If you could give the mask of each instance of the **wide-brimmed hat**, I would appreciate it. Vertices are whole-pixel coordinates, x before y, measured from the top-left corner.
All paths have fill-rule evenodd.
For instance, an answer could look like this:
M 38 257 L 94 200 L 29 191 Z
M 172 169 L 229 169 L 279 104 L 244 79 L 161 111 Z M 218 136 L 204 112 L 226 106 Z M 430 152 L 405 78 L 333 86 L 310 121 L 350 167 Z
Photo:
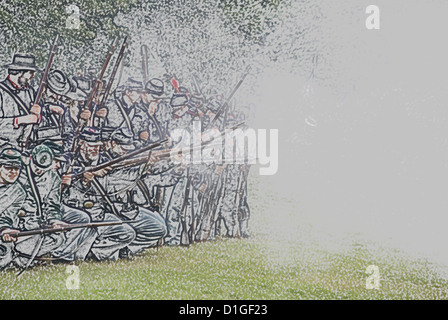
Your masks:
M 23 70 L 38 71 L 42 71 L 35 64 L 35 58 L 33 55 L 25 54 L 15 54 L 12 59 L 12 63 L 8 64 L 2 66 L 4 67 L 13 70 Z
M 69 79 L 62 71 L 58 70 L 51 70 L 48 74 L 47 82 L 47 86 L 50 90 L 59 95 L 65 96 L 70 92 L 71 88 L 72 87 Z
M 0 165 L 4 165 L 19 168 L 22 166 L 21 155 L 21 154 L 18 150 L 10 148 L 8 148 L 3 150 L 0 154 Z

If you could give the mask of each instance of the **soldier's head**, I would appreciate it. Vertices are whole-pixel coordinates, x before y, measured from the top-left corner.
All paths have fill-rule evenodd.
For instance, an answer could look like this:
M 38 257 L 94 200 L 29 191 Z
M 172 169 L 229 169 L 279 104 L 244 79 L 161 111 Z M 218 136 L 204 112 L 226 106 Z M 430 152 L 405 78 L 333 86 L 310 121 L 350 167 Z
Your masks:
M 58 70 L 51 70 L 48 74 L 47 83 L 45 91 L 45 95 L 51 102 L 55 103 L 61 99 L 61 97 L 66 97 L 71 90 L 72 85 L 71 85 L 70 81 L 62 71 Z
M 94 161 L 98 159 L 100 151 L 102 145 L 101 136 L 100 130 L 96 128 L 92 127 L 85 127 L 80 135 L 80 153 L 83 158 L 89 161 Z
M 55 140 L 46 140 L 41 144 L 48 147 L 49 147 L 53 153 L 54 157 L 53 158 L 53 163 L 51 168 L 55 170 L 59 170 L 61 167 L 63 163 L 67 161 L 63 154 L 64 153 L 62 144 Z
M 17 179 L 20 173 L 22 166 L 21 156 L 20 152 L 12 148 L 8 148 L 3 150 L 0 154 L 0 184 L 10 184 L 14 183 Z
M 209 119 L 213 119 L 219 110 L 221 106 L 217 99 L 210 99 L 206 105 L 205 114 Z
M 152 98 L 158 98 L 163 95 L 164 91 L 164 84 L 162 80 L 157 78 L 153 78 L 146 83 L 144 93 L 152 96 Z
M 39 71 L 39 68 L 35 64 L 35 58 L 33 55 L 23 54 L 15 54 L 12 63 L 3 66 L 8 69 L 8 76 L 11 81 L 20 87 L 25 88 L 29 86 L 33 78 L 36 71 Z
M 52 168 L 54 155 L 51 149 L 47 146 L 40 144 L 33 148 L 31 156 L 30 166 L 33 173 L 39 176 L 43 174 Z
M 188 104 L 188 96 L 184 93 L 176 93 L 175 95 L 174 93 L 170 101 L 170 104 L 173 110 L 175 111 Z
M 127 128 L 120 128 L 111 134 L 111 148 L 112 152 L 120 156 L 125 154 L 135 149 L 133 133 Z
M 131 104 L 139 102 L 141 98 L 141 95 L 143 91 L 143 82 L 130 78 L 128 78 L 128 79 L 121 88 L 123 95 L 124 98 L 128 100 Z

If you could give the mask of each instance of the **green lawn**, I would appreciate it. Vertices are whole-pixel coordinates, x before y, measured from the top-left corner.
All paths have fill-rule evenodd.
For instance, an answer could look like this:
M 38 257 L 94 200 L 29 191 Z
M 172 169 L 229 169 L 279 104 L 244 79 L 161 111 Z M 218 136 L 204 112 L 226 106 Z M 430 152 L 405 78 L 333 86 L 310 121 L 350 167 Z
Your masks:
M 413 257 L 396 249 L 382 247 L 377 244 L 349 237 L 342 239 L 319 233 L 301 218 L 300 205 L 294 201 L 276 201 L 277 214 L 273 214 L 271 210 L 274 203 L 270 197 L 259 197 L 261 188 L 252 181 L 250 186 L 254 191 L 251 201 L 252 213 L 252 237 L 248 239 L 218 239 L 208 242 L 195 244 L 189 247 L 164 247 L 148 250 L 140 256 L 114 262 L 76 262 L 79 269 L 79 289 L 67 290 L 66 281 L 69 276 L 66 272 L 68 264 L 58 264 L 34 267 L 26 272 L 18 279 L 15 275 L 16 270 L 7 270 L 0 273 L 0 299 L 7 299 L 303 299 L 448 299 L 448 282 L 441 275 L 439 266 L 422 258 Z M 380 289 L 366 289 L 367 274 L 365 269 L 370 265 L 377 265 L 380 275 Z

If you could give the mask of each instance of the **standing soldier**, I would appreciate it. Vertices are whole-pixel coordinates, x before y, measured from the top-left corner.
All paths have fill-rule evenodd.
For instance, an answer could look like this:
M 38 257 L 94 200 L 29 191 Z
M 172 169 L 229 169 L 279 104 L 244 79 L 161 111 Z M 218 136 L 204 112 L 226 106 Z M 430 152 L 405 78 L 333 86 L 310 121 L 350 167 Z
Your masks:
M 187 191 L 189 177 L 187 175 L 188 171 L 186 171 L 178 182 L 174 187 L 171 194 L 164 194 L 169 199 L 166 212 L 166 218 L 168 230 L 167 235 L 164 242 L 169 245 L 189 245 L 191 239 L 185 236 L 181 239 L 181 234 L 187 235 L 192 221 L 191 212 L 187 207 L 188 203 L 184 193 Z M 182 93 L 177 93 L 172 96 L 170 104 L 173 109 L 173 116 L 170 122 L 170 127 L 169 134 L 172 136 L 174 130 L 184 129 L 188 131 L 192 126 L 193 120 L 198 116 L 188 107 L 188 98 L 186 94 Z M 191 142 L 185 140 L 185 136 L 180 137 L 171 137 L 174 144 L 178 144 L 181 147 L 189 147 Z
M 15 54 L 12 63 L 4 66 L 8 69 L 8 77 L 0 83 L 0 126 L 2 129 L 0 133 L 0 145 L 7 144 L 15 147 L 19 147 L 19 140 L 23 133 L 24 125 L 32 124 L 36 124 L 40 121 L 41 113 L 41 107 L 34 103 L 35 90 L 31 87 L 31 81 L 34 77 L 35 72 L 40 70 L 35 64 L 35 57 L 31 55 L 19 54 Z

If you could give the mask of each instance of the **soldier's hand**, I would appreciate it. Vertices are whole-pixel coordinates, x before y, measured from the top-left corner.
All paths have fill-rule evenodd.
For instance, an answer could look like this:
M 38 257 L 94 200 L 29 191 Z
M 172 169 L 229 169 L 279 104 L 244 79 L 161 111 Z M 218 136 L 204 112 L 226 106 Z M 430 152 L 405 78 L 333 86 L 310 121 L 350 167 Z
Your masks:
M 221 174 L 223 170 L 223 166 L 219 165 L 217 167 L 216 165 L 215 172 L 215 173 L 219 175 Z
M 80 119 L 85 120 L 83 121 L 88 121 L 91 115 L 91 111 L 87 109 L 83 109 L 80 115 Z
M 147 141 L 149 137 L 149 135 L 148 131 L 144 131 L 139 134 L 140 139 L 145 140 L 143 141 Z
M 199 190 L 201 193 L 202 194 L 204 194 L 207 186 L 204 182 L 200 187 Z
M 65 222 L 60 220 L 55 220 L 57 221 L 52 222 L 51 227 L 54 228 L 58 228 L 65 227 L 69 226 L 69 224 Z
M 41 112 L 41 108 L 40 105 L 36 104 L 34 104 L 31 106 L 30 113 L 38 116 L 39 116 Z
M 108 171 L 112 170 L 112 167 L 108 166 L 110 167 L 108 167 L 95 171 L 93 174 L 96 176 L 102 177 L 108 173 Z
M 61 179 L 61 183 L 65 185 L 70 186 L 72 182 L 72 178 L 71 174 L 64 174 Z
M 86 184 L 90 183 L 93 179 L 95 176 L 96 175 L 92 172 L 86 172 L 84 173 L 83 174 L 83 183 Z
M 65 111 L 63 108 L 57 105 L 51 105 L 49 109 L 50 109 L 51 112 L 61 115 L 63 115 Z
M 105 119 L 107 115 L 108 111 L 106 108 L 102 108 L 98 110 L 95 115 L 100 118 Z
M 3 230 L 1 234 L 3 242 L 13 242 L 17 241 L 17 238 L 13 236 L 14 234 L 20 232 L 18 231 L 20 230 L 7 228 Z

